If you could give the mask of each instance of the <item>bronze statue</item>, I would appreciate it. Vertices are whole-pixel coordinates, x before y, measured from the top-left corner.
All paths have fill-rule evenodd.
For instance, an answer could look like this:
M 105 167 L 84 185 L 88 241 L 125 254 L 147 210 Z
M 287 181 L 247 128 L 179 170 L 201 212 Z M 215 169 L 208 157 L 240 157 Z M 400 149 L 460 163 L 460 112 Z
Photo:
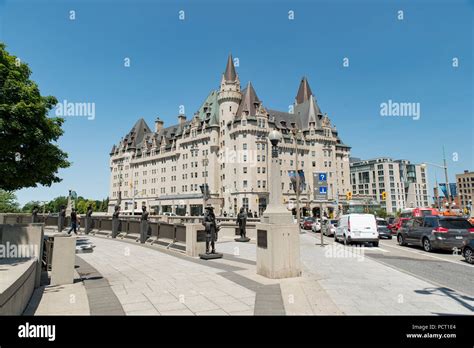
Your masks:
M 212 207 L 210 206 L 206 208 L 203 220 L 203 225 L 205 226 L 206 238 L 206 254 L 216 254 L 215 247 L 215 243 L 218 237 L 218 229 L 214 212 Z M 213 249 L 209 253 L 209 245 Z
M 88 205 L 87 212 L 86 210 L 86 215 L 87 217 L 91 217 L 93 212 L 92 205 Z
M 38 222 L 38 216 L 37 218 L 39 210 L 37 206 L 35 205 L 32 210 L 32 222 L 34 223 Z
M 246 229 L 247 215 L 243 207 L 240 210 L 239 214 L 237 216 L 237 223 L 239 226 L 239 230 L 241 238 L 244 239 L 246 238 Z
M 142 206 L 142 210 L 141 221 L 147 221 L 148 219 L 149 213 L 146 209 L 146 206 Z
M 120 206 L 118 205 L 117 204 L 114 208 L 113 218 L 119 218 L 120 210 Z

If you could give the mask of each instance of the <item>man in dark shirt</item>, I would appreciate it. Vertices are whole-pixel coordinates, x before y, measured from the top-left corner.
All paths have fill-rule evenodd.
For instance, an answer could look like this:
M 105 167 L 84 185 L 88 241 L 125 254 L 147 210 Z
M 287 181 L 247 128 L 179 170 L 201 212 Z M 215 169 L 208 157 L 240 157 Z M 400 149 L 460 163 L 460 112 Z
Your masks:
M 70 234 L 72 230 L 77 236 L 76 228 L 77 230 L 77 215 L 75 209 L 72 209 L 71 216 L 70 214 L 71 220 L 71 227 L 69 231 L 68 230 L 68 234 Z

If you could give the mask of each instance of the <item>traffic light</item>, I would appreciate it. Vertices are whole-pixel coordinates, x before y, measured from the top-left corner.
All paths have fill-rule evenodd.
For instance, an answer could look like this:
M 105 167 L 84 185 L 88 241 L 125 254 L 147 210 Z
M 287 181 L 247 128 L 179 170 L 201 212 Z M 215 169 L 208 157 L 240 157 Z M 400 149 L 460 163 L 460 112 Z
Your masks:
M 382 193 L 382 200 L 385 201 L 386 199 L 386 193 L 384 190 Z
M 347 192 L 346 194 L 346 198 L 347 200 L 351 200 L 352 198 L 352 192 Z

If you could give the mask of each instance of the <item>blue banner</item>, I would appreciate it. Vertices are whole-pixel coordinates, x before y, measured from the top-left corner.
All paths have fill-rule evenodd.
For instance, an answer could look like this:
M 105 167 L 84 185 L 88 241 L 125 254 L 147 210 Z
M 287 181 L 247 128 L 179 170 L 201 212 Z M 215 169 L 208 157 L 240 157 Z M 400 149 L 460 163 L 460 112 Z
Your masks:
M 454 183 L 450 183 L 449 186 L 451 197 L 456 197 L 457 195 L 457 191 L 456 184 Z M 447 197 L 446 183 L 440 183 L 439 185 L 442 191 L 445 198 Z

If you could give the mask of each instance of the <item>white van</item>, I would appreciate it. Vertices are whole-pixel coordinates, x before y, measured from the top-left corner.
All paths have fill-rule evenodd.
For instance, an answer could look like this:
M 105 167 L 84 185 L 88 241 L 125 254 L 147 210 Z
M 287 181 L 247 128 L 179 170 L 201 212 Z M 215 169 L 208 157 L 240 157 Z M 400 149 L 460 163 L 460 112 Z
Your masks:
M 343 241 L 347 246 L 355 242 L 370 242 L 373 246 L 377 247 L 379 243 L 379 239 L 375 216 L 371 214 L 349 214 L 341 216 L 334 237 L 335 241 Z

